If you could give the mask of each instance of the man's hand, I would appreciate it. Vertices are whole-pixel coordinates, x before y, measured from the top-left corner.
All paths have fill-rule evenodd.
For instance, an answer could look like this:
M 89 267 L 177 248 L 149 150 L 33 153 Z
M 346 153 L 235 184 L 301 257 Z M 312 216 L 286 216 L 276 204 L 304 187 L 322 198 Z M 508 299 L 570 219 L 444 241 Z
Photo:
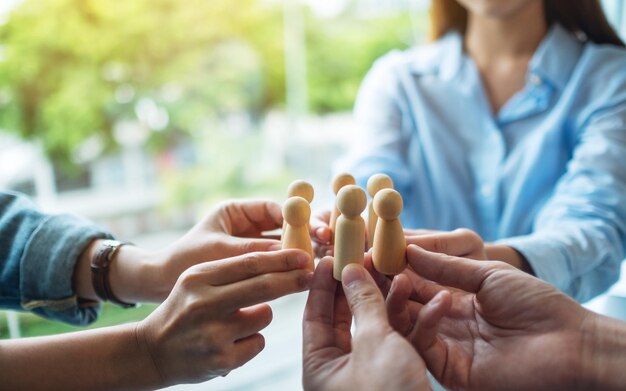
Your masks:
M 255 253 L 192 266 L 181 275 L 167 300 L 137 326 L 138 340 L 152 360 L 164 386 L 184 382 L 198 382 L 225 375 L 230 371 L 244 364 L 258 354 L 264 347 L 264 338 L 258 333 L 272 321 L 271 307 L 263 303 L 291 293 L 307 289 L 313 274 L 307 270 L 310 255 L 298 250 L 283 250 L 276 252 Z
M 389 324 L 383 298 L 375 283 L 364 268 L 358 265 L 348 265 L 342 273 L 343 289 L 332 277 L 332 259 L 326 258 L 321 261 L 316 269 L 305 311 L 303 325 L 303 382 L 305 390 L 430 390 L 423 361 L 406 339 L 393 330 Z M 356 327 L 354 338 L 350 333 L 352 313 L 355 317 Z
M 454 389 L 477 390 L 539 390 L 576 389 L 582 366 L 583 330 L 590 314 L 574 301 L 551 286 L 502 262 L 476 261 L 428 252 L 415 246 L 409 246 L 407 255 L 411 269 L 396 277 L 387 301 L 391 319 L 396 329 L 407 336 L 423 358 L 432 374 L 446 387 Z M 454 288 L 451 293 L 445 293 L 450 287 Z

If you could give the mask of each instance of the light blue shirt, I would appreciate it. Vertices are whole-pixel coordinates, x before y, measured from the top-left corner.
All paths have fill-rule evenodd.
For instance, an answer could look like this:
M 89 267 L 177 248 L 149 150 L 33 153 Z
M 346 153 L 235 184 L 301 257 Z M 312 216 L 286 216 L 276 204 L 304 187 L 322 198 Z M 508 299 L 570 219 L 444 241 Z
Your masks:
M 359 131 L 353 152 L 336 167 L 353 173 L 362 187 L 370 175 L 380 172 L 389 174 L 406 202 L 402 217 L 405 227 L 447 230 L 464 227 L 474 230 L 487 241 L 497 241 L 515 248 L 525 256 L 537 275 L 582 302 L 606 290 L 619 276 L 619 266 L 625 254 L 626 230 L 626 50 L 619 47 L 582 42 L 557 25 L 552 27 L 531 60 L 524 88 L 513 96 L 496 115 L 492 114 L 475 64 L 463 51 L 462 36 L 452 32 L 435 43 L 403 52 L 395 51 L 378 60 L 363 83 L 354 109 Z

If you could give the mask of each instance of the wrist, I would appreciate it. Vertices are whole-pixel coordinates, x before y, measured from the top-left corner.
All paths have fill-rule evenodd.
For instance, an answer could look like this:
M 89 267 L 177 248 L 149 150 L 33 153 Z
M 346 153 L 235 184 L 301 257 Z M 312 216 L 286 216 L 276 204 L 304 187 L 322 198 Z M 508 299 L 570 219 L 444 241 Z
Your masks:
M 529 274 L 533 274 L 532 268 L 528 262 L 522 254 L 514 248 L 504 245 L 488 243 L 489 244 L 485 244 L 485 251 L 488 259 L 500 261 L 507 263 Z
M 604 316 L 589 311 L 589 315 L 581 328 L 581 335 L 583 348 L 581 354 L 581 389 L 622 390 L 626 387 L 626 374 L 623 369 L 626 365 L 626 323 Z
M 161 285 L 158 280 L 158 275 L 155 271 L 154 262 L 157 254 L 132 245 L 124 245 L 118 249 L 110 266 L 109 273 L 109 281 L 112 291 L 117 298 L 125 302 L 158 302 L 162 301 L 159 289 Z

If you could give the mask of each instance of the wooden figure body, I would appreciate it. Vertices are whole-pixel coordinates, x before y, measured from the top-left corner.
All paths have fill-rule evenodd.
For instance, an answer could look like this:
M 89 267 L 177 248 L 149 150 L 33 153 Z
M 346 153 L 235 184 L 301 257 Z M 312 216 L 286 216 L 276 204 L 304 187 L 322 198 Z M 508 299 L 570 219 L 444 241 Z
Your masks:
M 399 217 L 403 207 L 403 203 L 401 195 L 396 191 L 392 189 L 382 189 L 375 195 L 373 206 L 376 213 L 379 217 L 376 227 L 373 248 L 373 263 L 376 270 L 385 275 L 393 275 L 401 273 L 405 268 L 407 263 L 406 258 L 406 241 L 401 223 Z
M 378 217 L 373 207 L 373 201 L 375 196 L 380 190 L 388 188 L 393 189 L 393 182 L 390 177 L 384 174 L 375 174 L 368 179 L 367 186 L 367 190 L 371 198 L 368 208 L 368 222 L 367 220 L 368 227 L 367 231 L 368 245 L 368 249 L 373 247 L 375 231 L 378 219 Z
M 309 183 L 303 180 L 296 180 L 291 183 L 288 188 L 287 193 L 287 198 L 290 198 L 296 196 L 304 198 L 310 205 L 314 197 L 314 190 L 313 186 Z M 287 223 L 285 219 L 282 228 L 284 232 Z
M 336 176 L 333 181 L 332 186 L 333 191 L 337 196 L 341 189 L 345 186 L 350 185 L 355 185 L 356 182 L 354 177 L 347 173 L 343 173 Z M 331 239 L 331 243 L 334 243 L 336 221 L 341 213 L 337 206 L 337 202 L 335 202 L 335 205 L 331 214 L 329 222 L 329 226 L 332 232 Z
M 310 205 L 304 198 L 295 196 L 288 199 L 283 206 L 283 215 L 286 223 L 282 238 L 282 249 L 300 249 L 310 254 L 311 258 L 309 266 L 310 271 L 314 270 L 314 255 L 308 227 L 311 213 Z
M 365 241 L 365 223 L 363 219 L 360 215 L 365 209 L 367 202 L 366 194 L 362 189 L 355 185 L 347 185 L 340 190 L 337 197 L 337 206 L 341 214 L 338 218 L 336 224 L 336 230 L 334 254 L 334 266 L 333 275 L 336 280 L 340 281 L 343 268 L 350 263 L 356 263 L 363 264 Z

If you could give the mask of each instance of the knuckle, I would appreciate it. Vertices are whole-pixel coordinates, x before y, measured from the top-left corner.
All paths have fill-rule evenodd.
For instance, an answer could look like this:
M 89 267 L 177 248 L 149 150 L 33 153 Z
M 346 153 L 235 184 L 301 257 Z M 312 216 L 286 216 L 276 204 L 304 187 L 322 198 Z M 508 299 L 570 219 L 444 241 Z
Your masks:
M 260 255 L 256 253 L 250 253 L 243 258 L 242 263 L 242 267 L 245 271 L 247 273 L 251 275 L 256 275 L 260 273 L 261 269 L 261 262 Z
M 448 249 L 448 240 L 440 236 L 438 236 L 434 238 L 433 243 L 433 248 L 434 252 L 441 253 L 447 253 Z
M 200 271 L 200 267 L 197 265 L 189 268 L 182 273 L 179 278 L 179 284 L 184 287 L 189 287 L 195 285 L 196 281 L 198 281 L 203 273 Z
M 257 250 L 257 243 L 252 240 L 247 240 L 241 244 L 241 250 L 243 254 L 251 253 Z

